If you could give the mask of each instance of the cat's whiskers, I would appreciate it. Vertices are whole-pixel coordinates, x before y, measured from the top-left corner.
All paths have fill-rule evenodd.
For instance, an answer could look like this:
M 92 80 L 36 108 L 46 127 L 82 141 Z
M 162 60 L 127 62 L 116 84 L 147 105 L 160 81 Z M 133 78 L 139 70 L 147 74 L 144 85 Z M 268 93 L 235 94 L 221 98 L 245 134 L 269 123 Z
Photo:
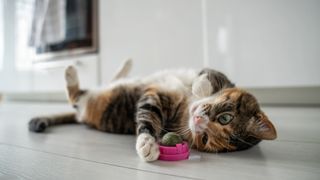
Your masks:
M 183 137 L 183 139 L 187 139 L 185 140 L 190 141 L 190 137 L 191 131 L 189 129 L 186 129 L 184 130 L 179 131 L 176 133 L 181 134 L 179 135 Z
M 196 150 L 200 150 L 198 148 L 198 141 L 195 134 L 192 134 L 192 136 L 193 142 L 192 140 L 192 145 L 191 148 L 195 143 Z
M 177 129 L 176 132 L 181 133 L 189 133 L 191 131 L 187 128 L 180 128 L 182 129 Z
M 180 134 L 182 136 L 186 136 L 190 133 L 187 131 L 183 132 L 178 132 L 178 134 Z
M 212 148 L 214 153 L 217 154 L 218 152 L 217 147 L 216 149 L 213 145 L 211 148 Z
M 227 142 L 228 145 L 232 145 L 230 143 L 230 138 L 228 138 L 230 137 L 226 138 Z M 230 149 L 226 148 L 226 151 L 229 152 L 228 150 Z
M 174 129 L 176 132 L 186 132 L 191 133 L 191 131 L 189 127 L 187 126 L 189 125 L 183 125 L 185 126 L 178 127 Z
M 169 132 L 169 131 L 163 128 L 159 125 L 155 123 L 151 124 L 155 127 L 156 130 L 157 128 L 161 131 Z
M 189 128 L 186 127 L 179 127 L 175 128 L 175 130 L 184 130 Z
M 205 129 L 214 136 L 217 137 L 214 140 L 215 144 L 216 144 L 228 150 L 230 147 L 230 138 L 229 138 L 226 136 L 222 136 L 214 132 L 213 131 L 213 130 L 209 128 Z M 209 147 L 215 150 L 213 151 L 216 153 L 218 153 L 218 149 L 214 146 Z M 225 140 L 226 142 L 226 143 L 221 140 L 219 140 L 220 138 Z M 218 137 L 219 135 L 219 139 Z
M 231 136 L 244 143 L 248 145 L 252 146 L 254 145 L 246 141 L 234 134 L 231 134 Z
M 213 129 L 208 128 L 206 129 L 210 134 L 214 134 L 212 135 L 217 136 L 217 133 L 212 130 Z
M 191 139 L 191 145 L 190 143 L 189 149 L 191 149 L 193 147 L 194 143 L 194 138 Z

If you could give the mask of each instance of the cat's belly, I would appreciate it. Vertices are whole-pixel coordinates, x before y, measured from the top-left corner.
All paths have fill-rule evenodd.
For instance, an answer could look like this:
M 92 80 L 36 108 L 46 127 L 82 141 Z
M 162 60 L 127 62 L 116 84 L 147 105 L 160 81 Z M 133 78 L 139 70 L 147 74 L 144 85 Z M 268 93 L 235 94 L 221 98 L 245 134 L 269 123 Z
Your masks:
M 120 86 L 110 90 L 106 91 L 93 98 L 88 101 L 84 120 L 85 119 L 84 123 L 99 130 L 113 133 L 130 134 L 134 134 L 136 126 L 135 123 L 135 119 L 136 105 L 141 95 L 141 89 L 137 87 Z

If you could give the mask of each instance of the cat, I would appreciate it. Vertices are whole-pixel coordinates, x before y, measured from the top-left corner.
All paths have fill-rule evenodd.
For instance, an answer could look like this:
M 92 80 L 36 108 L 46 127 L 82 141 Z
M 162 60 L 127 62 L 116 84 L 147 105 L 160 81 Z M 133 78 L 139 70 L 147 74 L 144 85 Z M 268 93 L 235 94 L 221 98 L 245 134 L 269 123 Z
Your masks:
M 65 75 L 68 99 L 76 112 L 72 113 L 35 117 L 29 121 L 29 131 L 42 132 L 49 126 L 66 123 L 82 123 L 101 131 L 125 134 L 137 134 L 136 150 L 139 157 L 143 160 L 149 162 L 157 160 L 159 156 L 159 147 L 158 142 L 166 132 L 176 132 L 196 150 L 210 152 L 227 152 L 245 150 L 257 144 L 262 140 L 274 140 L 277 136 L 276 131 L 272 123 L 261 109 L 255 97 L 251 94 L 237 87 L 222 73 L 215 70 L 206 68 L 198 72 L 194 70 L 169 70 L 156 73 L 147 77 L 130 79 L 126 77 L 131 67 L 131 61 L 127 61 L 123 67 L 116 75 L 113 81 L 104 89 L 97 91 L 80 89 L 76 68 L 71 66 L 66 69 Z

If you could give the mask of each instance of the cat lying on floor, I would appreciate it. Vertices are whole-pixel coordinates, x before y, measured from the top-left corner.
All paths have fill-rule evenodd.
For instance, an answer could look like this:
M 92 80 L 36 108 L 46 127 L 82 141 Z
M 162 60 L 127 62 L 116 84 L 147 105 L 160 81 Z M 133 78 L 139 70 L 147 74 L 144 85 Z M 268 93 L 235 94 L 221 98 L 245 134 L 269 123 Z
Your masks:
M 29 130 L 40 133 L 50 126 L 67 123 L 83 123 L 102 131 L 113 133 L 136 134 L 136 152 L 143 161 L 154 161 L 158 159 L 159 153 L 158 140 L 167 132 L 176 132 L 194 148 L 200 151 L 215 152 L 237 151 L 247 149 L 255 145 L 264 139 L 271 140 L 276 138 L 276 130 L 268 118 L 261 110 L 257 101 L 253 95 L 241 89 L 235 87 L 225 75 L 212 69 L 204 69 L 199 72 L 192 70 L 164 71 L 142 78 L 131 79 L 126 77 L 131 66 L 129 60 L 119 72 L 107 88 L 97 91 L 80 89 L 76 68 L 71 66 L 66 69 L 65 74 L 68 98 L 75 110 L 75 113 L 36 117 L 29 122 Z

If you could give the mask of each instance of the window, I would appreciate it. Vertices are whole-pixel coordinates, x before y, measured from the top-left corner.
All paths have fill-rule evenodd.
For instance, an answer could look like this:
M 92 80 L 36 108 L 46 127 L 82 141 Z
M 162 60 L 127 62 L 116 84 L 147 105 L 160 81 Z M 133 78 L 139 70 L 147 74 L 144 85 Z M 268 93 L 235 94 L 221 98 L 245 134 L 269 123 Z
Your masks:
M 15 15 L 15 36 L 16 40 L 15 45 L 15 64 L 17 69 L 20 70 L 27 70 L 31 68 L 32 64 L 32 59 L 34 55 L 34 50 L 28 45 L 29 41 L 29 33 L 31 29 L 31 25 L 33 9 L 34 0 L 16 0 L 15 3 L 16 10 Z

